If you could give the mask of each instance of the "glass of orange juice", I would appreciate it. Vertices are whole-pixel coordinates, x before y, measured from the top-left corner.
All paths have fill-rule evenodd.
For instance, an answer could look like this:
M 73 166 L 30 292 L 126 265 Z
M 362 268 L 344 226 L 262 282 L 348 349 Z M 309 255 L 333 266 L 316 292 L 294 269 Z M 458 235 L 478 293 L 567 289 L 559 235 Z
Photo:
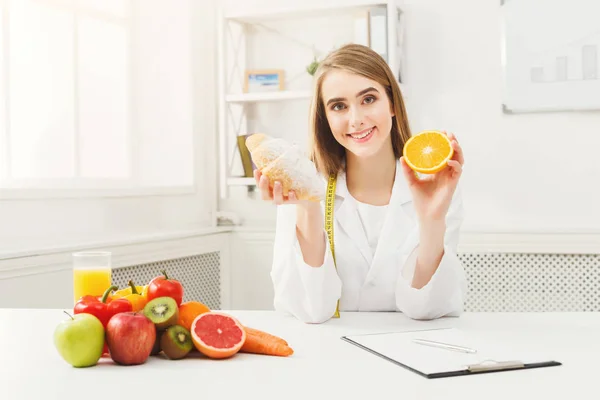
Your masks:
M 89 295 L 100 297 L 112 283 L 111 252 L 101 251 L 90 251 L 88 252 L 78 252 L 73 254 L 73 286 L 74 302 L 76 303 L 82 296 Z

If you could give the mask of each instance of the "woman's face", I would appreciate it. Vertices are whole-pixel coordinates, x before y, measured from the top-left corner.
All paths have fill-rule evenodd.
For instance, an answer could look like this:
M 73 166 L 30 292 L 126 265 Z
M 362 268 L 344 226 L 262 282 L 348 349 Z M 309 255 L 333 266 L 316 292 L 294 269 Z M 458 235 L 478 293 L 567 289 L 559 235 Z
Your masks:
M 322 96 L 329 126 L 336 140 L 348 151 L 358 157 L 369 157 L 376 156 L 386 146 L 391 146 L 391 131 L 393 114 L 391 104 L 386 94 L 384 87 L 374 81 L 362 76 L 342 70 L 331 70 L 326 75 L 322 83 Z

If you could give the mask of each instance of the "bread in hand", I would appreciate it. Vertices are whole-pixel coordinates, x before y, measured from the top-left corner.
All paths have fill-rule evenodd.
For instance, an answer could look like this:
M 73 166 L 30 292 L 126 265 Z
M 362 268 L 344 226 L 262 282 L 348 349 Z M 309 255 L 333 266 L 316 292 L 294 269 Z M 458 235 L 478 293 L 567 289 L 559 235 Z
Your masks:
M 315 165 L 295 146 L 280 138 L 274 138 L 264 134 L 253 134 L 246 139 L 246 145 L 256 166 L 262 174 L 268 177 L 271 187 L 276 180 L 282 183 L 283 195 L 287 196 L 289 191 L 293 190 L 299 200 L 321 201 L 325 194 L 324 181 L 316 169 Z

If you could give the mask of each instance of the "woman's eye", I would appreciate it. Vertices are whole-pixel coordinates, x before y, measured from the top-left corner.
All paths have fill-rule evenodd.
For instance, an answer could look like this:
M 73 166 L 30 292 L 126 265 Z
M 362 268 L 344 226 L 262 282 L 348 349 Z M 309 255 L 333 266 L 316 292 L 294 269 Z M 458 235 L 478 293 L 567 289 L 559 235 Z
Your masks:
M 364 100 L 366 104 L 370 104 L 374 102 L 376 99 L 376 98 L 372 96 L 369 96 L 364 99 L 366 100 Z
M 343 104 L 339 103 L 338 104 L 334 104 L 332 107 L 332 110 L 337 111 L 342 110 L 344 106 Z

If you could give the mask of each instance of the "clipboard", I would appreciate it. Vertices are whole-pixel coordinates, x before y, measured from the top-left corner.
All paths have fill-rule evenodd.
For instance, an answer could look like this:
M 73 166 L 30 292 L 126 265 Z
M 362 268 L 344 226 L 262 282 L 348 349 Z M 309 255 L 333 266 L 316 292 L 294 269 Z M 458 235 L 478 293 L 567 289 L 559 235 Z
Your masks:
M 514 344 L 495 341 L 481 335 L 471 334 L 455 328 L 441 328 L 437 329 L 342 336 L 341 339 L 366 351 L 428 379 L 474 375 L 478 374 L 531 369 L 558 366 L 563 364 L 538 351 L 530 351 L 514 350 Z M 416 343 L 414 339 L 422 339 L 471 348 L 477 351 L 472 353 L 462 352 L 444 348 L 423 345 Z

